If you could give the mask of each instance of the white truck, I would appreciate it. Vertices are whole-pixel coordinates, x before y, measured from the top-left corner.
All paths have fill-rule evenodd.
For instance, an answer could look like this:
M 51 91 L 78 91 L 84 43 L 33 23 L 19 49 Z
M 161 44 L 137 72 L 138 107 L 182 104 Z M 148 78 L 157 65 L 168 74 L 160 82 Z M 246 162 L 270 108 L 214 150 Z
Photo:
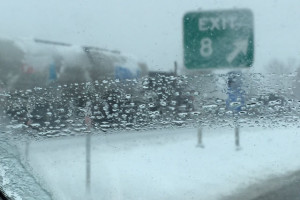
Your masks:
M 116 79 L 128 79 L 139 78 L 148 74 L 147 65 L 130 56 L 124 55 L 117 51 L 112 51 L 96 47 L 84 46 L 79 46 L 58 42 L 36 39 L 9 40 L 0 38 L 0 86 L 9 89 L 29 89 L 35 87 L 45 87 L 54 82 L 58 84 L 80 83 L 90 81 L 97 81 Z

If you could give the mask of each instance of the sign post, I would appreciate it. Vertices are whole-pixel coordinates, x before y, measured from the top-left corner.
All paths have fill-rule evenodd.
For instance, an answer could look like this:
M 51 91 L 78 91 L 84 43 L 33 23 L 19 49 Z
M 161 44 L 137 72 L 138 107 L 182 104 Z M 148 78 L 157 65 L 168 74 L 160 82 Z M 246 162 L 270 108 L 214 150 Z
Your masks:
M 197 147 L 205 148 L 204 147 L 202 139 L 203 134 L 202 133 L 202 129 L 200 126 L 198 129 L 198 142 Z
M 184 63 L 187 69 L 203 69 L 234 68 L 249 67 L 253 65 L 254 53 L 253 13 L 247 9 L 233 9 L 235 10 L 211 11 L 192 12 L 185 14 L 183 19 L 184 45 Z
M 183 30 L 184 60 L 184 64 L 187 69 L 204 69 L 241 68 L 250 67 L 253 65 L 254 57 L 254 23 L 252 11 L 248 9 L 235 9 L 231 10 L 207 11 L 193 12 L 185 13 L 183 20 Z M 228 98 L 226 102 L 226 107 L 234 113 L 238 115 L 244 103 L 243 92 L 241 88 L 242 80 L 234 71 L 228 80 Z M 240 148 L 240 137 L 238 124 L 236 120 L 235 135 L 235 144 L 238 151 Z M 198 131 L 198 143 L 202 145 L 202 132 L 200 128 Z
M 85 115 L 85 120 L 84 120 L 87 127 L 86 136 L 86 191 L 87 195 L 90 195 L 91 185 L 91 132 L 90 134 L 91 129 L 92 121 L 90 117 L 92 115 L 91 110 L 91 103 L 89 100 L 86 104 Z
M 226 109 L 232 112 L 234 120 L 235 132 L 235 141 L 236 151 L 241 150 L 240 143 L 240 131 L 238 121 L 239 113 L 241 112 L 245 102 L 244 95 L 245 97 L 245 92 L 242 87 L 242 82 L 243 78 L 241 72 L 232 72 L 228 73 L 228 83 L 227 91 L 228 97 L 226 101 Z
M 237 124 L 235 127 L 235 143 L 236 149 L 237 151 L 241 150 L 240 143 L 240 137 L 239 128 Z

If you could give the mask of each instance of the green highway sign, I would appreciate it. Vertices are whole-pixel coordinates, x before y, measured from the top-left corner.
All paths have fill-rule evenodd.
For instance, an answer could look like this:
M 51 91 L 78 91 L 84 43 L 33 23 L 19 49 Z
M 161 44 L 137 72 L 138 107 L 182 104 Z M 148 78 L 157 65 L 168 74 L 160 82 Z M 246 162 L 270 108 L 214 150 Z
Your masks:
M 224 68 L 231 68 L 248 67 L 252 66 L 254 58 L 254 44 L 253 21 L 253 15 L 250 9 L 235 9 L 233 10 L 211 11 L 192 12 L 185 14 L 183 19 L 184 45 L 184 64 L 189 69 L 201 69 Z

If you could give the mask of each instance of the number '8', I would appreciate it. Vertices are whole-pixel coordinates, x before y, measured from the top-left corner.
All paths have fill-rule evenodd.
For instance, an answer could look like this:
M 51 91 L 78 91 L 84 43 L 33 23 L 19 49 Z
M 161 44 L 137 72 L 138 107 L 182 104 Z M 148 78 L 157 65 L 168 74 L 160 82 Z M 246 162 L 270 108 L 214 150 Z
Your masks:
M 200 55 L 203 57 L 207 57 L 211 56 L 211 55 L 213 52 L 212 46 L 212 42 L 211 39 L 206 37 L 206 38 L 201 39 L 200 46 Z

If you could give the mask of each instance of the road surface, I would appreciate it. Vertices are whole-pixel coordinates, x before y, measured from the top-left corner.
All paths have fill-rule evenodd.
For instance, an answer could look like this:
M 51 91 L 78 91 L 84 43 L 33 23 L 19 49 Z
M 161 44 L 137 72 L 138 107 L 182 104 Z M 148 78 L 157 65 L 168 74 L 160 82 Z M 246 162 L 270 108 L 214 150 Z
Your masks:
M 280 188 L 274 191 L 271 191 L 258 197 L 252 200 L 285 200 L 283 199 L 290 200 L 300 200 L 300 181 L 299 179 L 297 180 L 291 181 L 291 183 Z
M 245 189 L 243 189 L 235 194 L 234 195 L 223 198 L 223 200 L 241 200 L 239 199 L 248 200 L 300 200 L 300 171 L 295 171 L 297 172 L 294 172 L 284 176 L 274 177 L 261 183 L 252 186 Z

